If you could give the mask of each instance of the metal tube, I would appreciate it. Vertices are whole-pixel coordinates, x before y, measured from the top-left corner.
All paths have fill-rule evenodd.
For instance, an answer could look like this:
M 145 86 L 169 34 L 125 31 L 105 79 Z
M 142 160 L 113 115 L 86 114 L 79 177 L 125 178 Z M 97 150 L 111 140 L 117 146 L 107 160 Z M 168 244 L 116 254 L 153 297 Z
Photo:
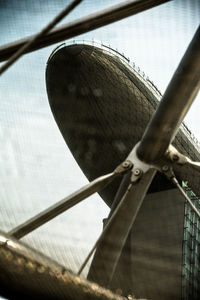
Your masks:
M 172 141 L 178 129 L 193 101 L 200 87 L 200 26 L 194 36 L 188 48 L 170 82 L 157 110 L 156 111 L 143 136 L 140 144 L 137 150 L 137 154 L 140 159 L 148 163 L 154 162 L 162 157 L 166 151 L 169 145 Z
M 36 41 L 32 46 L 27 49 L 26 53 L 34 51 L 39 49 L 53 44 L 73 37 L 101 27 L 143 11 L 163 3 L 170 1 L 171 0 L 132 0 L 130 1 L 126 1 L 120 4 L 101 11 L 99 12 L 61 26 L 54 29 L 50 32 Z M 26 38 L 0 47 L 0 62 L 8 59 L 10 56 L 31 39 L 35 36 L 30 36 Z
M 142 178 L 137 182 L 133 184 L 131 183 L 128 188 L 121 201 L 106 224 L 104 230 L 92 250 L 94 250 L 96 246 L 97 249 L 92 262 L 90 268 L 88 275 L 88 279 L 92 281 L 96 282 L 102 286 L 108 287 L 111 281 L 120 256 L 124 245 L 136 218 L 138 212 L 140 208 L 149 186 L 151 183 L 156 172 L 154 169 L 150 169 L 147 173 L 143 174 Z M 81 272 L 89 256 L 88 256 L 86 260 L 80 270 L 78 274 Z
M 0 67 L 0 75 L 6 70 L 18 59 L 25 53 L 26 53 L 31 46 L 33 46 L 38 39 L 43 36 L 47 33 L 59 22 L 73 10 L 82 0 L 75 0 L 72 2 L 63 10 L 46 26 L 37 34 L 33 36 L 23 45 L 16 51 L 4 65 Z
M 99 191 L 112 181 L 115 177 L 119 175 L 119 174 L 113 172 L 113 173 L 108 174 L 100 177 L 96 179 L 84 187 L 75 192 L 69 196 L 63 199 L 57 203 L 53 205 L 48 208 L 22 224 L 11 230 L 8 234 L 14 237 L 19 239 L 26 235 L 47 222 L 54 218 L 58 215 L 72 207 L 80 202 L 94 193 Z
M 1 296 L 5 296 L 0 299 L 41 299 L 45 300 L 49 299 L 70 300 L 68 299 L 79 300 L 125 300 L 125 298 L 115 294 L 110 291 L 105 289 L 90 282 L 73 274 L 73 272 L 56 262 L 35 250 L 21 243 L 2 232 L 0 232 L 0 264 L 1 268 L 0 277 Z

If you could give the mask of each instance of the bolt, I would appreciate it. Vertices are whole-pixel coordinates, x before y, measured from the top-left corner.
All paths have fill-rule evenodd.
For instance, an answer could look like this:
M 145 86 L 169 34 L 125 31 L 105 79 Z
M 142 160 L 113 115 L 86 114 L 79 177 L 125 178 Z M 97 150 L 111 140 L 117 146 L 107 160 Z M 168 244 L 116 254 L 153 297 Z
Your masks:
M 165 165 L 162 167 L 162 171 L 167 172 L 169 168 L 167 165 Z
M 176 154 L 175 153 L 172 157 L 173 162 L 174 161 L 178 161 L 179 160 L 179 156 Z
M 135 169 L 134 171 L 134 175 L 137 176 L 139 176 L 141 174 L 141 170 L 139 169 Z
M 124 168 L 128 168 L 130 166 L 130 162 L 126 161 L 125 162 L 124 161 L 122 165 Z

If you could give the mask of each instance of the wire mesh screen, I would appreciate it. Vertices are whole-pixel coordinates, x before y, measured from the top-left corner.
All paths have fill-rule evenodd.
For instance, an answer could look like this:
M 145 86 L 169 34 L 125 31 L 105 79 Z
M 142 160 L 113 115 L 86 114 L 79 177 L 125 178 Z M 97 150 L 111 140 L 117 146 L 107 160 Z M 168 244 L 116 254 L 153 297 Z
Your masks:
M 0 144 L 1 152 L 0 159 L 1 165 L 0 200 L 0 229 L 7 232 L 88 182 L 83 173 L 91 180 L 98 176 L 111 171 L 117 164 L 123 160 L 132 148 L 132 140 L 138 142 L 161 97 L 159 90 L 163 93 L 173 73 L 198 25 L 200 8 L 198 1 L 182 1 L 176 0 L 78 37 L 82 42 L 67 42 L 66 45 L 79 43 L 95 45 L 93 40 L 100 40 L 98 46 L 101 50 L 82 60 L 82 66 L 87 72 L 87 76 L 78 72 L 80 66 L 76 66 L 79 93 L 83 96 L 92 93 L 92 103 L 82 102 L 78 111 L 72 102 L 71 109 L 67 108 L 68 118 L 67 128 L 70 132 L 70 139 L 67 146 L 58 128 L 49 105 L 45 80 L 46 65 L 48 58 L 56 45 L 25 55 L 1 77 L 0 104 Z M 66 212 L 21 240 L 47 255 L 76 273 L 103 228 L 102 219 L 107 217 L 109 208 L 104 201 L 111 206 L 118 184 L 103 191 L 104 202 L 97 194 L 70 210 Z M 28 1 L 0 0 L 0 45 L 8 43 L 36 32 L 65 7 L 66 1 L 62 0 Z M 176 139 L 175 145 L 185 154 L 190 155 L 192 159 L 199 161 L 199 147 L 191 136 L 190 131 L 183 125 Z M 86 0 L 61 23 L 67 22 L 118 3 L 120 1 L 92 1 Z M 198 197 L 200 196 L 198 172 L 177 168 L 178 179 L 187 181 Z M 199 139 L 198 118 L 199 101 L 196 101 L 187 118 L 187 122 Z M 100 64 L 102 47 L 109 58 Z M 133 96 L 137 99 L 134 108 L 130 102 Z M 143 90 L 145 85 L 149 88 L 148 97 Z M 74 96 L 74 86 L 69 84 L 69 89 Z M 73 156 L 68 148 L 73 141 Z M 151 192 L 157 191 L 157 182 L 152 187 Z M 127 106 L 122 105 L 121 99 L 126 99 Z M 77 127 L 70 128 L 75 119 Z M 106 108 L 101 102 L 106 100 Z M 141 297 L 139 289 L 136 297 Z M 74 156 L 83 170 L 81 171 Z M 133 133 L 138 137 L 132 139 Z M 83 274 L 87 274 L 88 266 Z M 102 44 L 109 45 L 106 49 Z

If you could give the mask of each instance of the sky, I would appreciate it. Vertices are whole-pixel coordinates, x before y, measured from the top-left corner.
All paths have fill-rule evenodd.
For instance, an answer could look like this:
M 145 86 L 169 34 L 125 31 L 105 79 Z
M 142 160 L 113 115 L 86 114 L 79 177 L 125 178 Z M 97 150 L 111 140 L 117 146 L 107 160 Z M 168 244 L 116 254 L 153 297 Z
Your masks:
M 126 19 L 82 35 L 76 38 L 88 40 L 95 39 L 108 44 L 122 52 L 134 62 L 154 83 L 163 93 L 173 74 L 199 23 L 200 15 L 200 4 L 198 0 L 174 0 L 147 11 Z M 25 37 L 38 31 L 66 5 L 66 1 L 60 0 L 55 2 L 50 0 L 41 1 L 37 0 L 33 2 L 29 0 L 23 0 L 19 1 L 11 0 L 8 1 L 0 0 L 0 12 L 1 16 L 0 20 L 1 32 L 0 43 L 2 45 L 17 39 Z M 44 72 L 44 65 L 43 61 L 54 47 L 53 46 L 40 50 L 38 54 L 30 54 L 22 60 L 5 75 L 3 79 L 3 87 L 0 88 L 3 94 L 7 88 L 7 82 L 14 77 L 13 88 L 18 89 L 20 84 L 21 89 L 25 90 L 26 84 L 23 85 L 24 80 L 21 80 L 22 73 L 18 81 L 16 81 L 15 70 L 25 65 L 25 60 L 30 64 L 34 74 L 38 73 L 38 66 Z M 116 0 L 100 1 L 93 1 L 85 0 L 68 16 L 61 23 L 73 20 L 121 2 Z M 191 110 L 191 112 L 185 120 L 196 136 L 200 139 L 200 132 L 197 127 L 198 117 L 197 112 L 200 106 L 199 101 L 196 101 Z M 40 89 L 44 88 L 41 81 Z
M 59 43 L 24 56 L 0 78 L 0 174 L 1 178 L 0 187 L 1 200 L 0 205 L 0 229 L 7 231 L 59 200 L 88 182 L 76 163 L 64 142 L 52 116 L 48 103 L 45 84 L 45 70 L 48 56 Z M 85 41 L 94 39 L 106 43 L 115 49 L 116 48 L 138 66 L 154 83 L 163 94 L 177 66 L 198 26 L 200 18 L 200 2 L 196 0 L 175 0 L 147 11 L 77 37 L 76 39 Z M 23 240 L 68 267 L 76 271 L 101 231 L 102 227 L 102 220 L 108 213 L 108 209 L 99 197 L 95 195 L 63 215 L 28 236 Z M 2 45 L 37 32 L 53 18 L 70 1 L 62 0 L 34 0 L 0 0 L 0 45 Z M 65 23 L 121 2 L 110 0 L 85 0 L 66 18 L 61 23 Z M 200 101 L 199 96 L 192 106 L 186 118 L 186 124 L 200 141 L 200 127 L 199 123 Z

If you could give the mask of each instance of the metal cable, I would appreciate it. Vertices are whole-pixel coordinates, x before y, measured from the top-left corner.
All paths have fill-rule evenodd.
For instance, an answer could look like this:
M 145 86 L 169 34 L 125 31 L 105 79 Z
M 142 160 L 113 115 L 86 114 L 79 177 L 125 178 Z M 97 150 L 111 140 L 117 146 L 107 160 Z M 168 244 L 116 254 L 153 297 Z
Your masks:
M 0 75 L 1 75 L 17 60 L 27 51 L 27 49 L 31 47 L 36 41 L 47 33 L 60 21 L 74 9 L 82 0 L 75 0 L 72 2 L 62 11 L 47 25 L 37 34 L 35 35 L 29 40 L 23 46 L 19 48 L 19 50 L 14 53 L 10 58 L 0 69 Z
M 171 180 L 172 180 L 172 181 L 179 190 L 189 204 L 192 209 L 197 215 L 200 219 L 200 213 L 194 205 L 191 200 L 185 192 L 183 188 L 180 185 L 178 181 L 174 176 Z

